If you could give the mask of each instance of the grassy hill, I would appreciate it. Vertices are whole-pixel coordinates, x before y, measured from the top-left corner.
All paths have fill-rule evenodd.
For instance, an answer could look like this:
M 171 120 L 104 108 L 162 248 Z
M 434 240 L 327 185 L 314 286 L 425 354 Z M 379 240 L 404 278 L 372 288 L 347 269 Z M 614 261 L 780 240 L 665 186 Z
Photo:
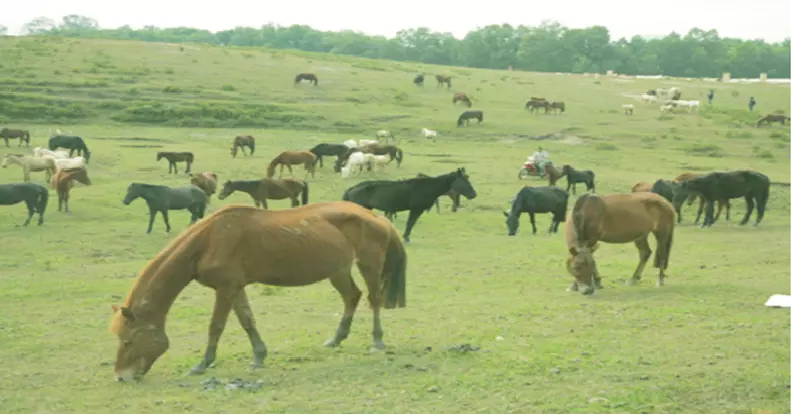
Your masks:
M 789 110 L 789 86 L 723 84 L 668 79 L 659 81 L 439 67 L 296 52 L 116 41 L 45 38 L 1 38 L 0 47 L 0 125 L 31 130 L 33 146 L 42 146 L 55 128 L 84 137 L 93 152 L 89 170 L 93 184 L 73 189 L 70 214 L 59 212 L 53 191 L 43 227 L 18 228 L 24 217 L 23 205 L 4 207 L 0 216 L 0 358 L 4 363 L 0 384 L 0 410 L 7 412 L 709 412 L 783 413 L 789 411 L 789 332 L 787 311 L 762 307 L 770 294 L 789 292 L 789 187 L 773 186 L 766 217 L 759 227 L 737 225 L 746 211 L 743 200 L 734 200 L 730 223 L 723 218 L 709 230 L 693 226 L 694 208 L 686 206 L 675 240 L 666 287 L 655 288 L 656 269 L 648 267 L 639 287 L 623 287 L 638 261 L 634 245 L 603 245 L 596 255 L 606 288 L 590 298 L 564 291 L 571 280 L 564 267 L 566 247 L 561 235 L 546 235 L 550 217 L 538 215 L 539 234 L 531 235 L 527 215 L 516 237 L 507 237 L 502 212 L 522 185 L 542 185 L 538 179 L 516 180 L 523 160 L 541 144 L 555 163 L 596 170 L 598 194 L 627 193 L 635 182 L 674 177 L 685 171 L 755 169 L 780 182 L 789 182 L 789 127 L 753 128 L 761 114 Z M 271 356 L 261 371 L 246 371 L 251 352 L 247 338 L 232 316 L 219 347 L 217 365 L 202 377 L 183 376 L 202 356 L 214 296 L 211 290 L 192 284 L 176 301 L 167 324 L 171 347 L 139 385 L 112 384 L 117 339 L 107 332 L 111 304 L 122 302 L 139 270 L 188 224 L 187 213 L 171 212 L 172 235 L 166 236 L 159 217 L 150 236 L 145 235 L 148 213 L 142 201 L 121 205 L 126 187 L 133 181 L 179 186 L 188 183 L 184 174 L 168 175 L 165 162 L 155 162 L 155 151 L 192 151 L 197 155 L 193 171 L 215 171 L 221 180 L 260 178 L 269 160 L 285 149 L 307 149 L 318 143 L 371 137 L 380 128 L 392 129 L 405 153 L 405 163 L 375 177 L 406 178 L 421 172 L 436 175 L 465 165 L 479 196 L 452 214 L 444 197 L 441 213 L 425 213 L 415 228 L 409 248 L 408 308 L 382 313 L 388 353 L 369 353 L 371 312 L 361 303 L 349 339 L 335 351 L 320 346 L 335 330 L 343 304 L 328 282 L 304 288 L 248 287 L 251 304 Z M 660 115 L 657 105 L 643 104 L 637 98 L 648 88 L 680 86 L 684 98 L 704 101 L 700 113 Z M 344 189 L 373 175 L 343 179 L 326 166 L 310 181 L 312 202 L 339 200 Z M 484 123 L 458 129 L 454 122 L 463 109 L 450 104 L 455 91 L 466 91 L 485 114 Z M 530 115 L 522 107 L 530 95 L 565 101 L 567 110 L 563 115 Z M 232 159 L 228 152 L 233 136 L 250 133 L 259 140 L 255 156 Z M 438 89 L 431 75 L 422 89 L 411 84 L 416 73 L 453 75 L 453 89 Z M 316 72 L 320 86 L 292 85 L 298 72 Z M 0 183 L 21 181 L 20 169 L 0 169 Z M 230 203 L 251 203 L 246 195 L 234 194 L 224 201 L 213 200 L 211 210 Z M 256 390 L 225 388 L 235 378 L 260 383 Z M 422 126 L 440 131 L 436 144 L 419 137 Z M 745 110 L 750 95 L 759 100 L 755 114 Z M 621 114 L 623 103 L 635 103 L 635 116 Z M 717 92 L 713 107 L 704 104 L 709 87 Z M 452 347 L 468 343 L 481 349 L 462 353 Z M 272 209 L 288 209 L 288 201 L 269 201 Z M 401 214 L 394 224 L 402 232 L 407 215 Z M 13 142 L 7 152 L 31 152 Z M 33 181 L 44 184 L 43 174 L 33 173 Z

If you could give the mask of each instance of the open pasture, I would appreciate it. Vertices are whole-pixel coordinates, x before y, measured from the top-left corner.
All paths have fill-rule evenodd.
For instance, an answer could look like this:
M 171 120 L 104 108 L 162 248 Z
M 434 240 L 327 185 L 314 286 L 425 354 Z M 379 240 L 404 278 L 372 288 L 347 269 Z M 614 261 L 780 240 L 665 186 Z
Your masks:
M 665 287 L 655 288 L 656 270 L 648 266 L 640 286 L 624 287 L 638 261 L 634 244 L 602 245 L 595 255 L 605 288 L 591 297 L 565 291 L 572 279 L 565 269 L 566 246 L 561 233 L 548 235 L 550 215 L 537 215 L 539 233 L 533 237 L 525 214 L 517 235 L 509 238 L 502 212 L 523 185 L 545 185 L 539 178 L 516 179 L 523 162 L 540 144 L 555 164 L 595 170 L 598 194 L 628 193 L 635 182 L 674 177 L 683 172 L 754 169 L 781 183 L 789 181 L 789 127 L 753 127 L 760 115 L 790 108 L 788 86 L 723 84 L 673 80 L 658 81 L 465 69 L 288 52 L 149 43 L 4 37 L 0 105 L 3 126 L 30 130 L 31 149 L 11 147 L 7 152 L 30 154 L 56 130 L 83 137 L 90 148 L 90 186 L 74 185 L 69 202 L 70 213 L 58 212 L 53 189 L 43 226 L 15 227 L 25 219 L 25 205 L 3 206 L 0 212 L 0 343 L 0 408 L 5 412 L 683 412 L 789 412 L 789 312 L 762 306 L 769 295 L 789 291 L 789 187 L 773 185 L 765 218 L 759 227 L 736 225 L 745 213 L 744 200 L 734 198 L 730 224 L 722 218 L 709 229 L 693 226 L 695 207 L 686 206 L 676 233 Z M 247 287 L 257 324 L 270 353 L 263 368 L 249 373 L 250 342 L 232 316 L 220 342 L 216 366 L 200 377 L 184 375 L 203 355 L 214 294 L 196 283 L 184 290 L 170 311 L 167 327 L 171 347 L 139 384 L 114 384 L 113 371 L 117 339 L 107 331 L 112 304 L 121 304 L 139 270 L 190 223 L 187 211 L 170 212 L 171 236 L 157 216 L 151 236 L 145 234 L 149 211 L 140 199 L 125 207 L 121 202 L 131 181 L 182 187 L 190 182 L 186 173 L 168 174 L 166 160 L 156 161 L 157 151 L 189 151 L 195 155 L 192 172 L 216 172 L 220 181 L 263 178 L 270 159 L 284 150 L 306 150 L 321 142 L 371 139 L 380 128 L 392 131 L 405 154 L 402 166 L 345 179 L 332 171 L 332 156 L 310 181 L 310 202 L 340 200 L 343 190 L 365 178 L 412 178 L 419 172 L 436 176 L 465 166 L 478 195 L 451 214 L 448 197 L 441 197 L 441 213 L 426 212 L 415 227 L 408 250 L 407 308 L 382 311 L 386 353 L 369 353 L 371 316 L 363 297 L 347 340 L 336 350 L 321 346 L 334 332 L 344 306 L 327 281 L 304 288 Z M 660 115 L 659 104 L 640 103 L 640 95 L 649 88 L 679 86 L 684 98 L 704 101 L 699 112 Z M 466 107 L 452 105 L 453 91 L 470 94 L 474 109 L 484 110 L 484 122 L 456 128 L 456 118 Z M 562 115 L 529 114 L 523 107 L 530 95 L 566 102 Z M 230 156 L 234 136 L 250 134 L 256 138 L 255 156 Z M 247 195 L 236 192 L 223 201 L 213 197 L 208 212 L 230 203 L 253 204 Z M 0 168 L 0 183 L 22 181 L 21 168 Z M 299 72 L 316 73 L 320 85 L 292 85 Z M 453 75 L 453 89 L 437 88 L 434 73 Z M 421 127 L 438 131 L 436 143 L 421 136 Z M 760 102 L 754 114 L 745 110 L 750 94 Z M 427 74 L 423 88 L 411 84 L 419 70 Z M 288 209 L 289 200 L 269 201 L 270 209 Z M 718 91 L 712 109 L 704 96 L 710 87 Z M 402 233 L 407 215 L 400 213 L 394 223 Z M 635 104 L 634 115 L 623 115 L 622 104 Z M 45 184 L 44 173 L 31 173 L 33 183 Z M 304 178 L 302 166 L 294 168 L 295 177 Z

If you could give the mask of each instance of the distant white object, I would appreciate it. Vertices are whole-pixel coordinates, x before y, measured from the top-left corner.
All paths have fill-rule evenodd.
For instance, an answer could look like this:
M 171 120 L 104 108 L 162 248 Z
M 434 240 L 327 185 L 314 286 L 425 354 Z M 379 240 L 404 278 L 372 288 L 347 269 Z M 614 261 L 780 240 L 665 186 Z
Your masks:
M 357 148 L 357 143 L 355 140 L 351 140 L 345 140 L 343 144 L 349 148 Z
M 428 128 L 422 128 L 421 130 L 422 136 L 423 134 L 425 138 L 429 138 L 433 140 L 435 139 L 437 135 L 437 131 L 426 129 Z
M 379 144 L 379 141 L 377 140 L 372 140 L 360 139 L 359 142 L 359 148 L 360 148 L 375 144 Z
M 791 308 L 791 295 L 787 295 L 775 294 L 768 299 L 764 305 L 768 307 L 772 307 Z

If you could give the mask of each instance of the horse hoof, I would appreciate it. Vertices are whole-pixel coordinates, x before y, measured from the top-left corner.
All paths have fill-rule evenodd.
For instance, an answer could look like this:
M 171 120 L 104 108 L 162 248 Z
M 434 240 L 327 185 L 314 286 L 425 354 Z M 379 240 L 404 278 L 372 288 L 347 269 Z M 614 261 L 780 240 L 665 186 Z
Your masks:
M 382 342 L 380 341 L 378 342 L 374 342 L 370 350 L 372 352 L 378 352 L 382 351 L 386 349 L 386 345 Z
M 633 286 L 636 285 L 636 280 L 634 279 L 630 279 L 625 282 L 625 285 L 629 286 Z
M 337 347 L 339 346 L 339 342 L 335 341 L 335 339 L 332 339 L 325 341 L 323 345 L 326 347 L 333 348 Z
M 254 370 L 262 367 L 264 365 L 260 362 L 254 362 L 249 365 L 249 370 Z
M 206 372 L 206 368 L 200 365 L 194 367 L 188 372 L 188 376 L 200 375 Z

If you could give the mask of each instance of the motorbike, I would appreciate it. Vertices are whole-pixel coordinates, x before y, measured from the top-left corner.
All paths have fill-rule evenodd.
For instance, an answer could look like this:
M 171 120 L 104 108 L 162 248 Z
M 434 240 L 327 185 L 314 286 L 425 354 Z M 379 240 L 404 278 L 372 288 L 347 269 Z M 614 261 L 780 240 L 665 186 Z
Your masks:
M 530 176 L 544 178 L 545 176 L 543 169 L 540 173 L 538 167 L 536 163 L 528 159 L 523 165 L 518 174 L 518 179 L 523 179 Z

